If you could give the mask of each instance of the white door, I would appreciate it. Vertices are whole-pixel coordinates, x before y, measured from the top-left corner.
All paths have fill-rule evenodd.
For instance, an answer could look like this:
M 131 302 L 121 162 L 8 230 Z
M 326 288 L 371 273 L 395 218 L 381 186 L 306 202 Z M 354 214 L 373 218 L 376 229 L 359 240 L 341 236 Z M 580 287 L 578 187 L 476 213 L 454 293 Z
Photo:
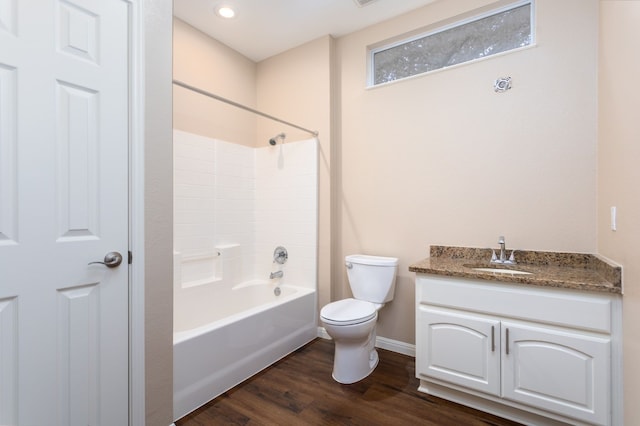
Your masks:
M 610 421 L 610 339 L 581 333 L 506 322 L 502 322 L 505 353 L 503 360 L 502 385 L 504 398 L 530 405 L 599 425 L 608 425 Z
M 128 83 L 129 4 L 123 0 L 1 0 L 0 5 L 0 424 L 32 426 L 69 425 L 127 425 L 128 419 Z M 112 268 L 90 262 L 102 260 L 108 252 L 120 252 L 125 259 L 120 266 Z
M 416 368 L 418 378 L 434 378 L 491 394 L 500 395 L 500 321 L 460 312 L 445 311 L 420 305 L 417 314 L 418 326 Z

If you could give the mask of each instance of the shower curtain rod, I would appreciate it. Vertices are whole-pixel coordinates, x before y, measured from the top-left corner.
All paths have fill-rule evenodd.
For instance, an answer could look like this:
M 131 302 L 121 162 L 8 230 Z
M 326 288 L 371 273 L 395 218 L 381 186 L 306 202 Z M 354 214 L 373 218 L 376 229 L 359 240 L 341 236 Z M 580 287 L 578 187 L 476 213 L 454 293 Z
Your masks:
M 206 91 L 190 85 L 178 80 L 173 80 L 173 84 L 203 95 L 226 103 L 231 105 L 270 119 L 306 132 L 318 137 L 318 131 L 313 131 L 281 119 L 249 107 L 212 93 Z

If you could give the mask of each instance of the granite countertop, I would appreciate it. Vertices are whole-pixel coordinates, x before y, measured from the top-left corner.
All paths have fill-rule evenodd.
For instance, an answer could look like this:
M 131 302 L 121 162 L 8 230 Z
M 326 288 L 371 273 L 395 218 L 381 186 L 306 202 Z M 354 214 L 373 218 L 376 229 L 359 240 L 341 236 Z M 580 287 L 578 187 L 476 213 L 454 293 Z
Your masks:
M 621 267 L 597 255 L 588 254 L 515 250 L 516 265 L 490 265 L 492 249 L 440 246 L 430 246 L 430 257 L 408 266 L 411 272 L 477 279 L 537 286 L 552 287 L 619 294 L 622 294 L 622 274 Z M 523 275 L 477 271 L 473 269 L 478 267 L 489 268 L 512 269 L 532 273 Z M 511 254 L 511 249 L 507 249 L 507 255 Z

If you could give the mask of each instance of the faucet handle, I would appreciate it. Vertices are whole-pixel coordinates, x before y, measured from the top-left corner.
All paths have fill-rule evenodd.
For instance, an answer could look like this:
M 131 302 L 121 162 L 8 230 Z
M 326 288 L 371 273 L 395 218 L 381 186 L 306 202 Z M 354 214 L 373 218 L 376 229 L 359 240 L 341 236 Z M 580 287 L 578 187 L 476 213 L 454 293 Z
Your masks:
M 516 263 L 514 254 L 515 252 L 515 250 L 512 250 L 512 251 L 509 258 L 509 262 L 513 264 L 515 264 Z
M 493 262 L 497 261 L 497 256 L 495 250 L 492 250 L 491 262 Z
M 283 264 L 287 261 L 288 257 L 288 254 L 287 249 L 281 246 L 278 246 L 274 251 L 274 255 L 273 261 L 274 263 Z

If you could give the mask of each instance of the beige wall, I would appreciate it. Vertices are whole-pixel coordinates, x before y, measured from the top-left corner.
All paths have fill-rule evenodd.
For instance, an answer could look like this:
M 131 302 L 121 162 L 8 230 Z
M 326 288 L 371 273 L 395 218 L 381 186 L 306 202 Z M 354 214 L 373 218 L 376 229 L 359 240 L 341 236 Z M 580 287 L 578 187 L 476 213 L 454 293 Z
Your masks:
M 326 36 L 258 63 L 257 72 L 258 110 L 265 112 L 319 133 L 319 218 L 318 271 L 319 303 L 320 307 L 330 301 L 331 285 L 330 269 L 331 265 L 331 201 L 330 197 L 331 145 L 331 76 L 332 53 L 334 41 L 331 37 Z M 312 136 L 307 133 L 271 120 L 260 118 L 258 122 L 258 133 L 257 146 L 264 146 L 273 135 L 283 132 L 287 135 L 286 140 L 308 139 Z
M 173 257 L 172 172 L 172 89 L 171 85 L 172 61 L 172 0 L 159 0 L 145 3 L 145 42 L 144 61 L 145 73 L 144 126 L 145 138 L 144 161 L 144 183 L 145 283 L 144 297 L 145 329 L 145 403 L 146 425 L 168 426 L 173 420 L 173 310 L 172 297 Z
M 640 357 L 640 265 L 637 245 L 640 240 L 640 199 L 638 187 L 640 180 L 640 123 L 638 119 L 640 108 L 640 83 L 637 78 L 640 73 L 640 39 L 634 36 L 640 19 L 640 1 L 607 1 L 600 2 L 600 12 L 599 121 L 598 190 L 598 244 L 600 254 L 617 261 L 623 265 L 624 357 L 624 389 L 625 425 L 639 424 L 640 408 L 637 403 L 637 397 L 640 393 L 640 369 L 637 362 Z M 610 206 L 616 206 L 618 210 L 618 226 L 615 232 L 610 229 Z
M 174 18 L 174 30 L 173 47 L 174 51 L 173 66 L 174 79 L 182 81 L 190 85 L 252 108 L 256 108 L 256 64 L 252 61 L 180 20 Z M 254 114 L 193 92 L 178 86 L 174 86 L 174 128 L 210 137 L 252 146 L 256 139 L 256 118 Z
M 371 89 L 366 88 L 366 46 L 491 3 L 485 0 L 437 2 L 411 13 L 338 39 L 337 54 L 341 72 L 341 123 L 340 254 L 361 253 L 400 257 L 396 297 L 380 313 L 378 335 L 404 342 L 414 343 L 414 274 L 407 272 L 408 265 L 427 256 L 429 244 L 496 247 L 498 236 L 505 235 L 508 247 L 543 250 L 589 252 L 596 251 L 596 161 L 598 0 L 540 0 L 536 1 L 537 45 L 524 50 Z M 504 75 L 513 77 L 513 90 L 500 94 L 493 92 L 493 80 Z M 345 273 L 341 274 L 343 294 L 349 294 Z

